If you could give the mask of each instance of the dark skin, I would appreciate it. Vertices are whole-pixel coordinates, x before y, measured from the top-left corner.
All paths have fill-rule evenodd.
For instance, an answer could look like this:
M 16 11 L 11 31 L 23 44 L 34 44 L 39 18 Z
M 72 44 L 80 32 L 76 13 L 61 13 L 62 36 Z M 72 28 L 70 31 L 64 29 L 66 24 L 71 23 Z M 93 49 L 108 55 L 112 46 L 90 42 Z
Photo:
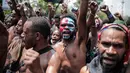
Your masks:
M 121 20 L 123 20 L 124 22 L 124 20 L 121 15 L 120 13 L 116 12 L 114 15 Z
M 0 48 L 0 60 L 1 58 L 0 63 L 0 69 L 4 69 L 3 68 L 6 58 L 7 54 L 7 50 L 8 38 L 8 33 L 6 29 L 3 25 L 1 21 L 0 22 L 0 42 L 1 40 L 0 46 L 1 50 Z M 1 73 L 3 73 L 1 71 L 3 70 L 0 70 Z
M 17 5 L 17 9 L 20 11 L 20 15 L 22 15 L 19 21 L 18 22 L 19 17 L 18 19 L 17 16 L 16 12 L 13 18 L 12 24 L 14 25 L 14 23 L 16 23 L 18 21 L 17 25 L 15 26 L 10 27 L 9 30 L 9 39 L 8 43 L 10 44 L 13 38 L 17 35 L 19 36 L 20 34 L 21 36 L 23 25 L 27 19 L 27 17 L 25 15 L 23 5 Z
M 55 13 L 55 9 L 53 5 L 50 3 L 48 4 L 49 16 L 49 20 L 51 24 L 52 22 L 52 18 L 53 18 Z
M 91 1 L 89 5 L 90 11 L 91 12 L 89 17 L 87 23 L 88 24 L 90 28 L 89 27 L 92 37 L 88 37 L 91 39 L 91 49 L 92 49 L 96 46 L 97 38 L 97 29 L 95 25 L 95 15 L 98 8 L 98 6 L 96 2 L 92 1 Z
M 125 35 L 126 36 L 124 32 L 122 31 L 117 30 L 112 28 L 107 28 L 109 29 L 104 30 L 101 35 L 101 37 L 98 41 L 97 46 L 98 46 L 100 55 L 102 58 L 100 58 L 100 62 L 102 67 L 103 73 L 115 73 L 115 72 L 119 73 L 118 70 L 118 69 L 122 69 L 122 67 L 118 65 L 122 64 L 122 62 L 124 55 L 126 52 L 128 48 L 126 47 L 127 45 L 126 46 L 126 41 L 125 37 L 126 39 Z M 80 73 L 90 73 L 89 70 L 90 69 L 86 67 L 88 66 L 84 66 L 81 70 Z
M 115 21 L 115 19 L 109 10 L 109 7 L 106 5 L 102 5 L 100 8 L 100 10 L 106 14 L 109 20 L 109 23 L 111 23 Z M 109 18 L 109 16 L 110 16 L 110 17 Z
M 79 72 L 81 68 L 81 67 L 85 65 L 85 61 L 86 57 L 85 59 L 86 51 L 86 44 L 88 37 L 88 27 L 86 25 L 86 16 L 88 4 L 88 0 L 81 0 L 80 13 L 79 11 L 78 23 L 77 21 L 78 25 L 78 30 L 76 36 L 76 38 L 74 39 L 72 38 L 68 40 L 66 40 L 62 38 L 62 41 L 54 46 L 55 50 L 56 48 L 57 53 L 54 54 L 51 59 L 49 63 L 49 65 L 47 69 L 46 73 L 59 73 L 57 72 L 64 73 L 79 73 Z M 66 26 L 70 27 L 68 26 L 71 24 L 66 24 L 62 25 L 61 23 L 60 28 L 65 26 L 65 29 L 63 30 L 67 30 Z

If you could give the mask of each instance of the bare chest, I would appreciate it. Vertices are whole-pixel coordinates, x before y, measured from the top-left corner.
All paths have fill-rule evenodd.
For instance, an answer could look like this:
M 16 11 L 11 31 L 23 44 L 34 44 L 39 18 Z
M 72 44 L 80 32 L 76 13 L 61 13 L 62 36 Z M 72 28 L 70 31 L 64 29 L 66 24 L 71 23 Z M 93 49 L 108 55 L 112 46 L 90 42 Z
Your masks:
M 48 63 L 50 59 L 53 54 L 51 51 L 48 52 L 41 55 L 40 56 L 40 63 L 44 71 L 46 71 L 48 64 Z
M 78 73 L 80 71 L 81 67 L 83 67 L 85 65 L 85 61 L 86 57 L 85 59 L 85 54 L 82 53 L 82 51 L 80 51 L 79 46 L 71 44 L 70 45 L 65 47 L 63 51 L 62 59 L 61 70 L 62 71 L 64 71 L 59 73 Z

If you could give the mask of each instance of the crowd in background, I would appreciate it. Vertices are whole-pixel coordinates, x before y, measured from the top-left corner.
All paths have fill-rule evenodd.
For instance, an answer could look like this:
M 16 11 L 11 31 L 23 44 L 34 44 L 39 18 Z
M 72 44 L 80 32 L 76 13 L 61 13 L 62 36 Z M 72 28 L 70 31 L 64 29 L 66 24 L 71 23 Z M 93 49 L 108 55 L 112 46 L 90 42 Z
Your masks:
M 71 13 L 68 9 L 67 4 L 62 3 L 62 8 L 60 13 L 56 13 L 57 7 L 54 6 L 53 3 L 48 3 L 47 8 L 49 12 L 43 12 L 42 8 L 37 8 L 35 11 L 29 3 L 19 4 L 16 3 L 15 0 L 8 0 L 8 4 L 11 10 L 11 14 L 5 15 L 1 5 L 0 6 L 0 73 L 129 73 L 130 67 L 129 61 L 130 47 L 130 38 L 129 33 L 130 27 L 130 23 L 126 22 L 120 13 L 118 12 L 114 14 L 111 13 L 107 5 L 103 5 L 99 6 L 96 1 L 80 0 L 80 7 L 72 8 Z M 106 14 L 107 19 L 101 19 L 97 13 L 98 10 Z

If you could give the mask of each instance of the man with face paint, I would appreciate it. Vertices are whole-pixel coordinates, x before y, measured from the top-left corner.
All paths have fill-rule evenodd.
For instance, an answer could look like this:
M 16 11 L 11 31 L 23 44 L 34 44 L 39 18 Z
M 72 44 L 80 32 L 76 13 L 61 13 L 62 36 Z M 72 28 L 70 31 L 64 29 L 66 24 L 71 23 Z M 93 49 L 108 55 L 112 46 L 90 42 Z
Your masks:
M 75 34 L 75 33 L 76 27 L 75 29 L 76 25 L 75 27 L 75 22 L 72 18 L 68 17 L 63 17 L 60 24 L 60 30 L 62 34 L 64 40 L 66 40 L 74 38 Z M 66 31 L 66 29 L 67 29 L 67 30 Z
M 87 39 L 88 35 L 88 26 L 86 24 L 86 15 L 88 7 L 88 0 L 81 0 L 81 4 L 78 20 L 78 22 L 75 21 L 77 20 L 71 15 L 66 15 L 61 18 L 60 25 L 59 27 L 62 35 L 62 39 L 61 42 L 58 43 L 53 46 L 54 49 L 56 49 L 56 53 L 51 57 L 48 68 L 47 69 L 46 73 L 79 73 L 82 66 L 83 67 L 85 65 L 86 61 L 86 44 L 88 37 Z M 76 22 L 78 25 L 78 29 L 76 33 L 76 30 Z
M 129 44 L 129 40 L 130 40 L 128 31 L 127 27 L 122 24 L 115 24 L 111 23 L 113 24 L 105 24 L 101 29 L 99 33 L 97 47 L 98 45 L 99 51 L 100 54 L 96 57 L 88 64 L 81 69 L 80 73 L 125 73 L 126 71 L 126 67 L 125 62 L 128 62 Z

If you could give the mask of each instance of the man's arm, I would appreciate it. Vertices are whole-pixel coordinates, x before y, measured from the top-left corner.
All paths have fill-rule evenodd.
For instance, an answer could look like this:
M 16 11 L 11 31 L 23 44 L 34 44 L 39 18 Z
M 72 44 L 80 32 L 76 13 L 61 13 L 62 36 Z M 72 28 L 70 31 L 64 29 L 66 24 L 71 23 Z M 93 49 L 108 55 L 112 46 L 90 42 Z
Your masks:
M 58 71 L 60 67 L 61 60 L 59 55 L 57 54 L 59 53 L 55 53 L 55 55 L 54 53 L 50 60 L 47 68 L 46 73 L 58 73 Z
M 106 5 L 104 5 L 100 7 L 100 10 L 106 14 L 109 20 L 109 23 L 113 23 L 115 20 L 115 19 L 110 11 L 108 6 Z
M 90 29 L 91 33 L 91 49 L 92 49 L 96 46 L 97 38 L 97 28 L 95 24 L 95 15 L 98 8 L 98 4 L 94 1 L 91 1 L 89 5 L 89 7 L 91 11 L 90 16 L 89 15 L 87 23 L 91 30 Z
M 15 0 L 11 0 L 13 5 L 13 9 L 15 10 L 16 14 L 18 14 L 20 17 L 20 12 L 17 8 L 17 2 L 16 4 Z
M 21 18 L 19 19 L 22 19 L 22 24 L 24 24 L 26 22 L 27 18 L 25 14 L 23 5 L 22 4 L 18 4 L 17 6 L 17 10 L 21 11 L 20 12 Z
M 76 37 L 78 40 L 78 45 L 80 45 L 80 49 L 82 49 L 82 51 L 86 53 L 86 49 L 85 46 L 88 39 L 89 29 L 87 25 L 86 24 L 86 18 L 88 7 L 88 0 L 80 0 L 80 9 L 78 18 L 77 22 L 78 26 L 77 24 L 78 28 L 78 31 Z M 84 48 L 85 48 L 85 49 L 84 50 Z

